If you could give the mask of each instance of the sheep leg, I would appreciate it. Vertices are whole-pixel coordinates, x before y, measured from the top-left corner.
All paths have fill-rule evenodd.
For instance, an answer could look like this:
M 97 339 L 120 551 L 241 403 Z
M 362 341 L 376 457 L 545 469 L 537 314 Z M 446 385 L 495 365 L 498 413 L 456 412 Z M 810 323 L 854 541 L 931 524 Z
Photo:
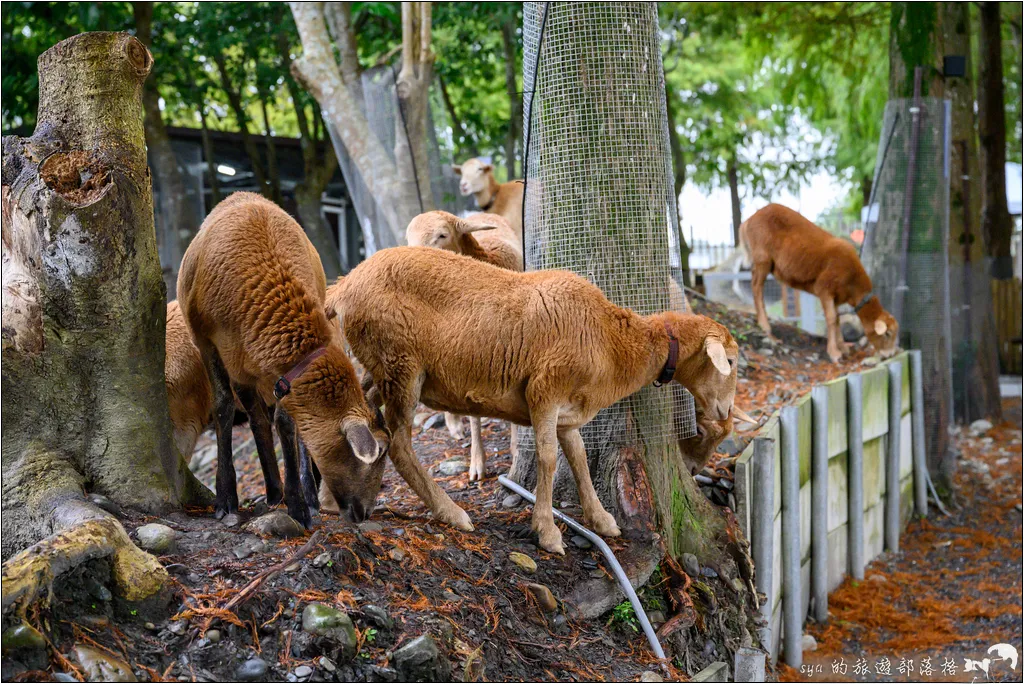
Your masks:
M 557 409 L 531 409 L 531 420 L 536 436 L 537 474 L 536 499 L 531 526 L 538 535 L 540 547 L 552 553 L 564 555 L 561 532 L 554 523 L 552 510 L 553 482 L 556 467 L 557 451 L 556 427 L 557 423 Z
M 510 453 L 513 464 L 519 455 L 518 442 L 518 424 L 511 422 L 509 423 L 510 437 Z
M 584 443 L 577 429 L 573 429 L 558 433 L 558 440 L 568 461 L 576 481 L 584 516 L 589 525 L 599 534 L 606 537 L 620 536 L 621 532 L 612 515 L 605 510 L 598 497 L 592 482 Z
M 416 457 L 412 445 L 411 432 L 413 413 L 418 398 L 409 390 L 404 397 L 393 396 L 394 391 L 384 397 L 386 422 L 392 434 L 392 439 L 389 453 L 396 470 L 428 507 L 438 520 L 463 530 L 471 532 L 474 528 L 467 513 L 453 502 L 447 494 L 433 480 Z M 394 387 L 398 383 L 387 383 L 386 387 Z
M 444 417 L 446 426 L 453 439 L 458 440 L 462 440 L 464 437 L 464 428 L 461 416 L 447 412 L 445 412 Z
M 235 410 L 235 403 L 228 374 L 215 349 L 210 351 L 203 356 L 212 387 L 216 414 L 215 427 L 217 435 L 218 453 L 218 462 L 216 479 L 215 518 L 219 520 L 228 514 L 238 513 L 238 501 L 236 476 L 232 456 L 232 432 Z
M 483 479 L 485 472 L 485 454 L 482 441 L 481 428 L 481 418 L 474 416 L 470 416 L 471 438 L 471 451 L 470 464 L 468 476 L 470 481 L 479 480 Z
M 307 504 L 300 481 L 299 463 L 301 446 L 296 431 L 294 422 L 283 408 L 279 408 L 277 412 L 276 423 L 282 446 L 285 466 L 285 499 L 289 516 L 302 524 L 307 529 L 312 529 L 312 513 Z M 313 500 L 318 502 L 314 492 Z
M 303 492 L 303 497 L 310 508 L 311 515 L 315 515 L 320 510 L 320 503 L 318 493 L 319 482 L 321 478 L 316 465 L 311 458 L 301 439 L 298 440 L 299 469 L 300 482 Z
M 771 268 L 770 264 L 759 262 L 753 264 L 752 270 L 751 281 L 752 294 L 757 315 L 757 323 L 762 330 L 767 336 L 772 337 L 770 324 L 766 312 L 764 301 L 764 284 L 770 272 Z
M 276 505 L 282 501 L 282 487 L 281 478 L 274 447 L 271 418 L 268 414 L 268 408 L 261 398 L 253 388 L 236 385 L 234 390 L 248 415 L 265 482 L 266 500 L 268 505 Z
M 837 362 L 841 359 L 843 351 L 840 345 L 841 335 L 839 325 L 837 309 L 833 297 L 829 295 L 823 295 L 819 297 L 822 305 L 826 322 L 827 338 L 827 352 L 830 358 L 833 362 Z

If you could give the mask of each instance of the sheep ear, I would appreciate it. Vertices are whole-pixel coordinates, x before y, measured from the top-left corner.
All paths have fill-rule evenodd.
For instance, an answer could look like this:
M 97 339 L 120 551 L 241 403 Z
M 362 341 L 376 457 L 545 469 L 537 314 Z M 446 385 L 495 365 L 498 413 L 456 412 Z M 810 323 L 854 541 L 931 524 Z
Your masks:
M 492 171 L 493 169 L 493 165 L 489 163 L 481 167 L 482 172 L 487 173 Z
M 740 408 L 734 404 L 731 411 L 732 417 L 741 421 L 749 423 L 756 425 L 758 421 L 750 416 Z
M 874 330 L 876 334 L 880 336 L 885 334 L 887 332 L 888 328 L 885 322 L 880 319 L 876 319 L 874 323 Z
M 462 169 L 461 165 L 452 165 L 452 167 L 451 167 L 455 174 L 461 176 L 462 174 Z
M 472 216 L 471 218 L 462 220 L 458 223 L 459 232 L 464 233 L 469 233 L 484 230 L 496 229 L 500 227 L 497 221 L 483 218 L 474 221 Z
M 359 422 L 350 425 L 347 429 L 343 427 L 342 431 L 356 457 L 361 461 L 367 464 L 373 464 L 379 459 L 382 453 L 377 442 L 369 428 L 365 423 Z
M 719 340 L 713 339 L 707 339 L 705 343 L 705 348 L 708 355 L 716 369 L 725 376 L 731 375 L 731 368 L 723 344 Z

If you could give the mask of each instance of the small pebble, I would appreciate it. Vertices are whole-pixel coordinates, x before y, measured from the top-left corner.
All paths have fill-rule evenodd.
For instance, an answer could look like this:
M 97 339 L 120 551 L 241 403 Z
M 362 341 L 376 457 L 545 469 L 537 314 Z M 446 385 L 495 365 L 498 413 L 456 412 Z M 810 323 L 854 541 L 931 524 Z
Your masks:
M 246 661 L 239 666 L 236 671 L 236 676 L 243 681 L 258 681 L 268 672 L 268 664 L 263 660 L 259 658 L 253 658 Z
M 312 675 L 313 669 L 307 665 L 301 665 L 294 670 L 295 676 L 301 679 L 304 679 Z
M 537 564 L 533 559 L 525 554 L 518 552 L 511 552 L 508 556 L 509 560 L 511 561 L 524 571 L 531 574 L 537 571 Z
M 590 549 L 593 545 L 589 540 L 582 536 L 578 535 L 573 535 L 570 540 L 571 543 L 578 548 L 583 549 Z
M 231 513 L 226 515 L 222 518 L 221 523 L 230 528 L 238 526 L 240 522 L 239 515 Z
M 330 552 L 323 552 L 317 556 L 313 561 L 313 566 L 319 568 L 327 566 L 332 563 L 332 557 Z
M 207 630 L 206 637 L 210 643 L 216 643 L 220 642 L 222 636 L 220 630 L 215 629 Z
M 511 509 L 519 506 L 522 501 L 522 497 L 517 494 L 510 494 L 504 498 L 502 502 L 502 506 L 507 509 Z
M 157 627 L 154 623 L 150 622 L 146 622 L 144 625 L 145 628 L 150 631 L 156 631 Z
M 383 527 L 380 523 L 373 521 L 366 521 L 358 525 L 359 530 L 364 533 L 378 533 L 382 531 Z
M 406 557 L 406 553 L 400 549 L 395 547 L 389 551 L 389 555 L 391 559 L 397 562 L 403 561 Z
M 808 634 L 804 634 L 802 637 L 802 651 L 806 652 L 811 651 L 815 651 L 817 648 L 817 644 L 816 640 L 812 635 Z
M 329 672 L 335 672 L 337 668 L 332 660 L 326 656 L 321 656 L 317 661 L 321 667 L 325 670 Z

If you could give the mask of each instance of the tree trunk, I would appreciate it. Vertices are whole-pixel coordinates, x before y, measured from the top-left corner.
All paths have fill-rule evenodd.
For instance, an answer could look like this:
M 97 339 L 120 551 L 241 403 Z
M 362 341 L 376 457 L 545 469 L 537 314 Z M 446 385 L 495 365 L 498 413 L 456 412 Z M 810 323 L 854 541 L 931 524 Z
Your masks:
M 292 73 L 320 104 L 326 121 L 332 130 L 332 138 L 339 156 L 347 154 L 371 194 L 377 200 L 395 244 L 403 244 L 406 225 L 419 211 L 414 185 L 402 185 L 396 166 L 371 130 L 366 118 L 359 78 L 358 62 L 352 62 L 356 53 L 348 3 L 329 3 L 328 13 L 342 60 L 341 66 L 335 61 L 334 52 L 325 21 L 324 2 L 294 2 L 290 4 L 303 47 L 303 56 L 292 64 Z M 349 19 L 339 21 L 339 15 Z
M 431 30 L 431 2 L 402 2 L 403 36 L 402 67 L 398 75 L 396 86 L 400 115 L 396 122 L 395 157 L 399 182 L 402 187 L 417 189 L 418 208 L 421 213 L 434 209 L 428 152 L 428 95 L 433 76 L 433 64 L 434 56 L 430 48 Z
M 220 77 L 220 84 L 228 99 L 229 105 L 236 119 L 242 139 L 243 145 L 252 167 L 255 182 L 260 193 L 269 198 L 271 196 L 267 181 L 266 171 L 261 159 L 258 148 L 250 133 L 248 126 L 248 117 L 239 91 L 233 83 L 227 65 L 225 55 L 221 52 L 215 52 L 213 57 L 218 69 Z
M 209 213 L 221 201 L 222 197 L 217 171 L 217 167 L 214 150 L 207 123 L 206 117 L 205 106 L 200 104 L 199 109 L 201 124 L 201 133 L 203 153 L 207 163 L 208 174 L 210 178 L 211 201 L 210 206 L 205 207 L 205 213 Z
M 464 157 L 468 158 L 478 156 L 478 151 L 475 142 L 470 136 L 466 128 L 464 123 L 456 110 L 452 101 L 444 79 L 438 74 L 438 81 L 443 103 L 449 116 L 452 125 L 459 137 L 459 145 Z
M 680 207 L 680 199 L 686 180 L 686 163 L 676 119 L 678 93 L 671 88 L 666 87 L 666 110 L 669 133 L 669 141 L 672 159 L 674 176 L 673 180 L 674 200 L 673 205 L 677 213 L 676 230 L 680 254 L 681 266 L 685 285 L 690 288 L 692 284 L 688 263 L 690 252 L 690 247 L 686 241 L 682 225 L 682 213 Z
M 727 175 L 730 193 L 731 211 L 734 240 L 734 245 L 738 247 L 740 244 L 741 206 L 739 190 L 738 170 L 734 151 L 730 156 L 727 162 Z
M 519 25 L 514 13 L 502 24 L 502 32 L 505 60 L 505 83 L 510 102 L 510 114 L 509 125 L 506 137 L 505 150 L 508 181 L 518 178 L 516 170 L 516 149 L 521 147 L 523 124 L 522 100 L 516 80 L 516 75 L 519 70 L 517 63 L 517 48 L 516 31 Z
M 60 574 L 85 561 L 112 554 L 114 587 L 132 601 L 154 594 L 167 576 L 156 559 L 136 549 L 115 519 L 85 498 L 88 492 L 103 494 L 121 505 L 155 514 L 185 503 L 206 505 L 211 494 L 194 479 L 173 445 L 164 378 L 165 293 L 157 256 L 143 123 L 142 86 L 153 60 L 143 44 L 126 33 L 87 33 L 67 39 L 39 56 L 39 117 L 32 138 L 3 138 L 3 366 L 4 413 L 2 499 L 3 608 L 25 605 L 47 589 L 47 573 Z
M 668 228 L 665 204 L 674 180 L 667 172 L 671 146 L 665 129 L 664 84 L 657 38 L 657 7 L 648 3 L 550 3 L 528 3 L 524 7 L 525 36 L 539 36 L 540 14 L 545 13 L 544 57 L 538 74 L 529 74 L 523 90 L 533 95 L 534 119 L 527 137 L 539 164 L 531 170 L 526 192 L 537 193 L 525 227 L 526 237 L 544 235 L 544 245 L 530 255 L 532 269 L 572 269 L 600 287 L 614 303 L 647 315 L 669 307 Z M 622 534 L 615 554 L 636 586 L 644 584 L 666 554 L 676 558 L 689 551 L 728 575 L 735 572 L 733 534 L 729 520 L 706 500 L 680 458 L 673 428 L 674 406 L 671 389 L 647 387 L 602 411 L 580 431 L 586 447 L 590 473 L 601 502 L 619 524 Z M 722 612 L 700 639 L 700 649 L 707 637 L 724 643 L 736 639 L 745 626 L 753 633 L 743 596 L 731 593 L 717 604 Z M 576 586 L 566 602 L 590 618 L 623 600 L 612 581 L 599 579 Z M 530 489 L 536 484 L 536 447 L 525 434 L 508 476 Z M 578 502 L 577 485 L 562 456 L 554 482 L 554 501 Z M 584 52 L 565 49 L 568 42 L 580 40 L 596 47 Z M 530 61 L 537 48 L 536 38 L 524 45 L 524 61 Z M 564 167 L 585 166 L 589 174 L 567 177 Z M 587 73 L 586 81 L 557 78 L 564 73 Z M 579 111 L 602 125 L 579 125 Z M 612 97 L 625 86 L 635 97 Z
M 978 108 L 981 161 L 982 209 L 982 232 L 992 264 L 992 277 L 1000 280 L 1013 278 L 1013 264 L 1011 250 L 1013 222 L 1007 207 L 1005 168 L 1006 156 L 1006 125 L 1004 96 L 1000 10 L 1000 2 L 981 2 L 980 7 L 980 59 Z
M 187 205 L 184 176 L 179 165 L 164 123 L 159 105 L 159 96 L 154 81 L 144 84 L 143 96 L 146 142 L 151 154 L 153 167 L 160 189 L 160 231 L 157 235 L 158 251 L 164 265 L 162 269 L 167 291 L 173 297 L 178 269 L 184 252 L 182 236 L 194 233 L 198 228 L 188 219 L 192 214 Z M 137 37 L 147 48 L 151 45 L 153 2 L 134 2 L 133 6 Z
M 264 90 L 259 93 L 262 114 L 264 121 L 266 153 L 267 157 L 267 171 L 270 197 L 277 205 L 282 205 L 281 180 L 278 165 L 275 145 L 272 132 L 267 103 L 269 96 Z

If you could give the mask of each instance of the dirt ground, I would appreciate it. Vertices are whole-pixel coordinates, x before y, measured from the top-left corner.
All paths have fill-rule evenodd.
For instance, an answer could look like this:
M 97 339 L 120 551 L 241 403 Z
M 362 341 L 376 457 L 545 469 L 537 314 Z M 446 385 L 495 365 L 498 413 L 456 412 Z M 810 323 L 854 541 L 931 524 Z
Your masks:
M 1022 478 L 1021 399 L 1004 399 L 1004 422 L 977 436 L 964 428 L 954 437 L 961 454 L 956 493 L 947 517 L 933 507 L 929 518 L 911 522 L 901 538 L 899 554 L 885 553 L 866 568 L 864 582 L 848 580 L 829 598 L 830 622 L 807 628 L 819 643 L 816 651 L 804 654 L 804 672 L 795 672 L 783 666 L 779 679 L 830 681 L 1021 681 L 1023 669 L 1018 655 L 1024 654 L 1024 628 L 1022 624 Z M 1013 647 L 1017 662 L 1000 658 L 1011 649 L 988 650 L 1000 643 Z
M 265 512 L 262 477 L 246 425 L 235 428 L 236 461 L 242 510 L 237 526 L 214 521 L 210 511 L 192 510 L 164 517 L 125 517 L 126 529 L 156 522 L 175 529 L 177 548 L 160 558 L 172 575 L 168 610 L 123 610 L 93 576 L 104 568 L 87 568 L 65 585 L 49 610 L 29 617 L 49 635 L 50 673 L 5 668 L 4 679 L 40 680 L 52 675 L 81 679 L 87 669 L 75 655 L 75 647 L 92 646 L 98 655 L 148 681 L 233 681 L 256 676 L 259 681 L 401 681 L 410 672 L 402 666 L 402 648 L 422 646 L 416 639 L 427 633 L 439 652 L 417 650 L 421 677 L 464 680 L 654 681 L 658 667 L 627 603 L 595 620 L 578 620 L 563 600 L 582 580 L 610 576 L 602 557 L 583 540 L 566 535 L 566 557 L 556 557 L 537 548 L 529 530 L 530 508 L 501 488 L 495 476 L 510 467 L 507 426 L 501 421 L 483 421 L 489 473 L 481 483 L 467 482 L 468 437 L 456 443 L 437 419 L 414 431 L 415 451 L 437 481 L 471 516 L 477 529 L 467 534 L 430 522 L 424 507 L 389 464 L 372 520 L 355 527 L 327 514 L 315 519 L 316 537 L 262 538 L 243 529 L 247 521 Z M 1017 480 L 995 479 L 994 490 L 975 493 L 977 473 L 965 482 L 964 509 L 950 518 L 915 524 L 899 562 L 906 564 L 917 542 L 923 554 L 951 535 L 941 554 L 954 555 L 969 538 L 981 544 L 971 561 L 950 561 L 942 591 L 943 610 L 960 602 L 955 587 L 970 579 L 962 594 L 1017 586 L 1016 614 L 979 602 L 968 613 L 998 612 L 999 638 L 1020 640 L 1020 513 L 1015 512 L 1016 546 L 1010 545 L 1006 521 L 1020 499 L 1019 408 L 1017 404 L 1016 443 L 1007 456 L 989 455 L 977 441 L 977 458 L 990 466 L 993 477 L 1015 463 Z M 776 324 L 777 342 L 766 341 L 751 316 L 695 299 L 694 308 L 729 325 L 742 350 L 736 401 L 761 421 L 817 383 L 877 362 L 866 349 L 856 349 L 838 365 L 827 361 L 824 339 Z M 303 630 L 303 612 L 313 602 L 346 611 L 354 623 L 354 657 L 334 639 Z M 733 459 L 757 428 L 751 425 L 724 442 L 703 475 L 712 483 L 703 489 L 715 503 L 726 504 Z M 819 632 L 820 655 L 853 647 L 841 638 L 867 639 L 863 632 L 837 632 L 853 622 L 841 606 L 860 602 L 846 586 L 833 599 L 834 622 Z M 658 572 L 640 595 L 655 624 L 671 618 Z M 202 438 L 192 463 L 199 477 L 212 488 L 215 466 L 210 435 Z M 907 567 L 879 568 L 877 563 L 869 572 L 887 575 L 889 581 L 860 586 L 874 592 L 899 591 Z M 721 656 L 709 640 L 702 660 L 688 660 L 688 672 L 670 666 L 671 677 L 681 679 Z M 961 648 L 966 627 L 953 617 L 954 639 L 928 644 L 937 648 Z M 559 605 L 545 613 L 531 584 L 547 587 Z M 993 491 L 1004 492 L 1008 508 L 972 508 L 975 495 L 991 505 Z M 883 616 L 896 603 L 880 593 L 873 601 Z M 514 551 L 534 561 L 537 570 L 520 567 L 510 556 Z M 993 430 L 997 448 L 1011 436 L 1009 425 Z M 254 588 L 249 583 L 275 565 L 281 570 Z M 980 564 L 999 574 L 976 578 L 969 572 Z M 991 520 L 991 529 L 973 530 L 980 520 Z M 978 624 L 978 643 L 992 641 Z M 1016 565 L 996 558 L 1016 552 Z M 686 637 L 705 640 L 695 626 Z M 580 511 L 564 504 L 564 511 L 579 518 Z

